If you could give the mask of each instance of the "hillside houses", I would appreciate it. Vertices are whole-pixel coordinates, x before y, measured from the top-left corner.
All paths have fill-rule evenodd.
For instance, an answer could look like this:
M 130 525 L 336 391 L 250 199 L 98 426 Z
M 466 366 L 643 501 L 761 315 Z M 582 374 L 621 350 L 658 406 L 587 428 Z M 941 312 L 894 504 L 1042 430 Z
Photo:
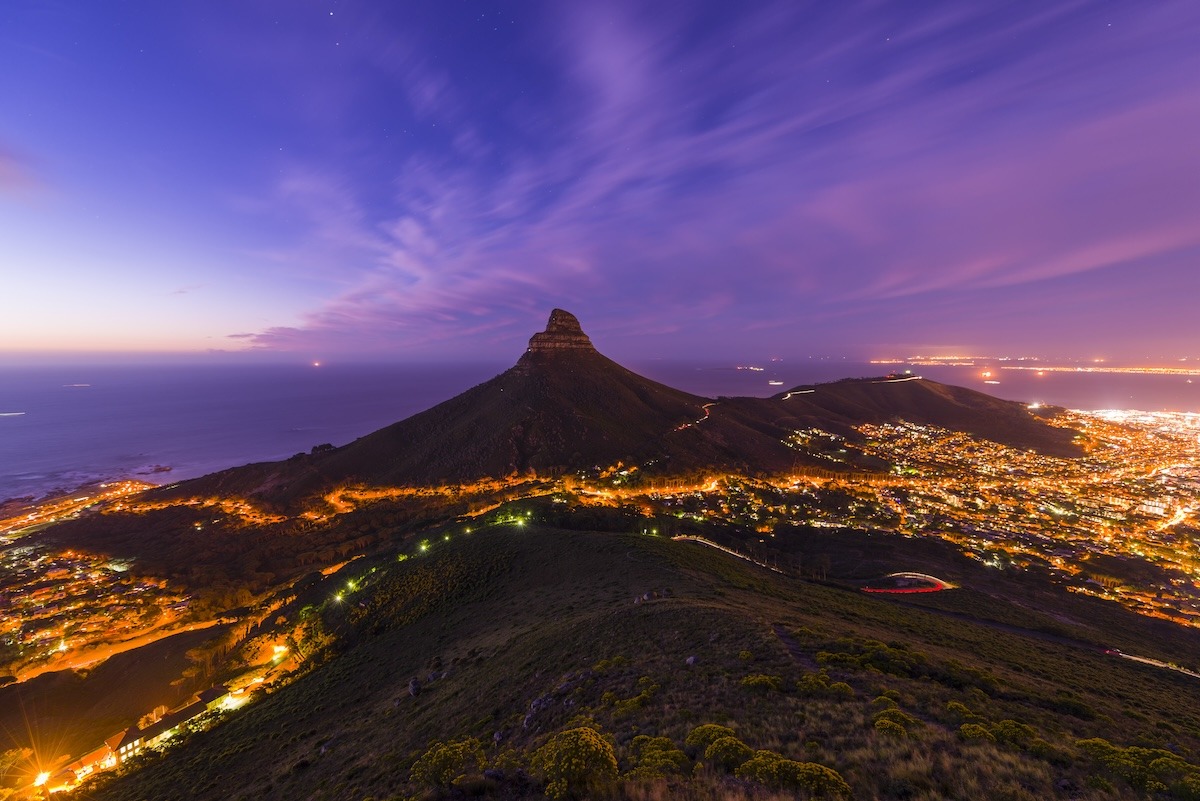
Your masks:
M 143 728 L 136 725 L 107 737 L 102 745 L 71 763 L 52 777 L 47 784 L 48 791 L 54 793 L 72 789 L 85 779 L 97 772 L 113 769 L 132 757 L 150 748 L 154 748 L 178 733 L 184 725 L 221 706 L 230 693 L 228 687 L 217 685 L 198 694 L 190 702 L 167 713 L 158 720 Z

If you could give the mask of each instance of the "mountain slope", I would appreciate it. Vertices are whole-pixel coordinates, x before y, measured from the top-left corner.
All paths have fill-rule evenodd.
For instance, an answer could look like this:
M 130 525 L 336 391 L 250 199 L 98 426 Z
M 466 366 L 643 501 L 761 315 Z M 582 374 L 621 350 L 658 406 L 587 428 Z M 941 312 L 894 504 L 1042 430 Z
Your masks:
M 798 389 L 769 398 L 703 398 L 651 381 L 628 370 L 597 352 L 573 315 L 555 309 L 544 332 L 533 335 L 527 351 L 513 368 L 435 407 L 338 448 L 294 457 L 288 461 L 245 466 L 184 483 L 164 494 L 242 494 L 285 503 L 304 499 L 345 483 L 420 486 L 532 475 L 543 476 L 607 468 L 619 462 L 658 474 L 723 471 L 757 474 L 782 472 L 807 465 L 829 465 L 785 441 L 797 428 L 823 428 L 854 436 L 853 425 L 895 419 L 939 425 L 1021 447 L 1040 449 L 1060 455 L 1075 455 L 1071 432 L 1049 426 L 1019 404 L 928 381 L 851 380 Z
M 1138 798 L 1140 793 L 1076 742 L 1102 736 L 1119 743 L 1170 749 L 1194 763 L 1200 743 L 1200 682 L 1129 662 L 1084 644 L 1058 643 L 825 585 L 792 580 L 702 546 L 642 536 L 566 531 L 528 525 L 491 527 L 434 547 L 431 554 L 397 563 L 394 558 L 330 578 L 328 593 L 354 579 L 366 585 L 348 603 L 325 601 L 315 613 L 340 644 L 311 672 L 139 771 L 87 796 L 98 801 L 147 798 L 244 799 L 401 797 L 430 788 L 408 779 L 413 763 L 432 741 L 477 737 L 496 773 L 472 786 L 490 797 L 543 797 L 520 770 L 530 770 L 529 755 L 554 733 L 586 723 L 611 736 L 622 772 L 639 765 L 636 735 L 665 737 L 678 748 L 699 723 L 722 723 L 750 747 L 829 767 L 845 777 L 855 798 L 1096 798 Z M 701 753 L 693 752 L 669 789 L 650 796 L 645 772 L 626 779 L 615 798 L 764 798 L 751 783 L 731 781 Z M 890 717 L 905 733 L 878 727 L 881 709 L 899 707 Z

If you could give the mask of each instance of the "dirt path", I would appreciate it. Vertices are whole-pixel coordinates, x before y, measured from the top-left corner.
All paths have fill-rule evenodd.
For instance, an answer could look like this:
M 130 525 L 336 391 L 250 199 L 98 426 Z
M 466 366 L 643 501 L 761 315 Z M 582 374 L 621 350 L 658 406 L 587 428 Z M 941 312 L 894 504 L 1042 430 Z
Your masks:
M 781 642 L 797 664 L 809 670 L 818 670 L 818 665 L 814 658 L 808 655 L 782 624 L 772 624 L 772 629 L 775 635 Z

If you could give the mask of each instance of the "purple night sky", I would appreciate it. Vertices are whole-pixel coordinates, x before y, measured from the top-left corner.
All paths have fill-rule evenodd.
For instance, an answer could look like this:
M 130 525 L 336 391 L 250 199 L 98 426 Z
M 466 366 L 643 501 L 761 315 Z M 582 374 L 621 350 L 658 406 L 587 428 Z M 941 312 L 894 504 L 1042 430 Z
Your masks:
M 615 357 L 845 354 L 870 357 L 958 351 L 1163 361 L 1200 355 L 1200 3 L 1190 0 L 1143 2 L 475 2 L 48 0 L 12 0 L 0 6 L 0 359 L 36 360 L 102 353 L 252 351 L 276 359 L 510 359 L 556 305 L 574 311 L 602 350 Z

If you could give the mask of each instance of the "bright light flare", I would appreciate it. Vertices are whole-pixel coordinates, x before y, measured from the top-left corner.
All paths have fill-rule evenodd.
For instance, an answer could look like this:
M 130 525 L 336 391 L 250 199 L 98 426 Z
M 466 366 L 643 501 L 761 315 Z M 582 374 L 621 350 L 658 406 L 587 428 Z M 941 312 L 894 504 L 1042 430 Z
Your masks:
M 50 774 L 47 772 L 40 772 L 35 779 L 34 784 L 35 787 L 40 787 L 44 785 L 48 782 L 50 778 Z

